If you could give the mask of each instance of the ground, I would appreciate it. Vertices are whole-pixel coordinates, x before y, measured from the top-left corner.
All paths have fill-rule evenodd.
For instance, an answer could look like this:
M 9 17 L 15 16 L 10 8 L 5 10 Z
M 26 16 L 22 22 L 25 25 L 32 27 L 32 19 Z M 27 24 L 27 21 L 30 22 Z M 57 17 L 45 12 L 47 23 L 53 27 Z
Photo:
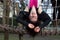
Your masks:
M 60 35 L 56 35 L 48 36 L 42 36 L 38 35 L 40 36 L 36 36 L 34 39 L 34 40 L 60 40 Z M 19 40 L 18 34 L 9 34 L 9 40 Z M 33 39 L 33 38 L 28 35 L 24 35 L 23 38 L 23 40 L 33 40 Z M 4 33 L 0 33 L 0 40 L 4 40 Z

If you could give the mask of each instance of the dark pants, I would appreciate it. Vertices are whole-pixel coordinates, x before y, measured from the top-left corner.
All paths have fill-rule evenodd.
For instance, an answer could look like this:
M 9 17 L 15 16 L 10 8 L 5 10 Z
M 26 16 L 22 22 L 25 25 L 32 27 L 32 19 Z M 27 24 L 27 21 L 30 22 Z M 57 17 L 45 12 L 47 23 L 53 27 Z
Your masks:
M 57 11 L 58 9 L 58 14 L 57 19 L 59 19 L 60 19 L 60 7 L 56 7 L 58 8 L 54 8 L 53 15 L 53 20 L 55 20 L 56 18 Z M 51 0 L 53 8 L 54 7 L 56 6 L 56 2 L 53 0 L 54 1 Z M 57 0 L 57 6 L 60 6 L 60 1 Z
M 58 19 L 60 19 L 60 7 L 56 8 L 58 9 Z M 58 3 L 57 1 L 57 6 L 60 6 L 60 0 Z

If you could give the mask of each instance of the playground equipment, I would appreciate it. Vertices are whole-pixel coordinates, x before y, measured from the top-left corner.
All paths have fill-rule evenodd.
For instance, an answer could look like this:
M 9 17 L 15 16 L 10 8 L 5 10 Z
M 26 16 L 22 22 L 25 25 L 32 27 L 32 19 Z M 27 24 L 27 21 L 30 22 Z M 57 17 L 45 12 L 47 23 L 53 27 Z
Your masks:
M 10 13 L 10 8 L 9 7 L 11 6 L 7 4 L 10 4 L 10 0 L 5 0 L 1 2 L 4 2 L 3 5 L 4 6 L 4 10 L 3 10 L 4 12 L 3 12 L 4 14 L 8 14 L 8 15 L 4 15 L 3 18 L 4 21 L 3 21 L 4 23 L 3 24 L 0 24 L 0 27 L 1 29 L 4 32 L 4 40 L 9 40 L 9 33 L 14 33 L 19 35 L 19 40 L 22 40 L 22 38 L 24 34 L 27 34 L 27 32 L 23 29 L 20 28 L 22 26 L 18 26 L 16 28 L 13 28 L 14 26 L 13 26 L 13 22 L 12 22 L 12 26 L 8 24 L 9 22 L 8 21 L 9 21 L 9 13 Z M 60 35 L 60 30 L 59 30 L 59 27 L 55 27 L 53 28 L 53 27 L 47 27 L 47 28 L 43 28 L 39 34 L 40 34 L 40 36 Z M 17 10 L 16 11 L 17 11 L 17 13 L 20 12 L 18 11 L 20 9 L 18 8 L 18 3 L 16 3 L 17 4 L 16 7 Z M 14 12 L 13 13 L 15 13 L 15 3 L 13 3 L 14 5 L 13 5 L 13 10 L 14 10 Z M 12 21 L 13 21 L 13 17 L 12 17 Z M 5 23 L 7 23 L 5 24 Z M 56 24 L 56 25 L 58 25 Z M 56 29 L 58 29 L 56 30 Z M 59 6 L 58 6 L 59 7 Z M 18 14 L 17 14 L 18 15 Z M 23 31 L 22 31 L 23 30 Z M 6 36 L 7 35 L 7 36 Z

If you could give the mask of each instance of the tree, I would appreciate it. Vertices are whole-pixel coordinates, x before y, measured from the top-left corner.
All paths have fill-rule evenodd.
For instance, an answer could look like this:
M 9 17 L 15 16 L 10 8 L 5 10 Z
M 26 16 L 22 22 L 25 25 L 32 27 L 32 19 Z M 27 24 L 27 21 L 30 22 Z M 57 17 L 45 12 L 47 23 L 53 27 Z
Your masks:
M 3 8 L 4 6 L 3 15 L 3 24 L 9 24 L 9 19 L 10 7 L 10 0 L 6 0 L 2 1 L 4 2 L 3 6 L 4 4 Z
M 10 7 L 9 8 L 10 4 L 10 0 L 3 0 L 3 6 L 4 4 L 3 8 L 4 6 L 3 15 L 3 26 L 5 24 L 9 24 L 9 19 Z M 9 33 L 6 29 L 4 35 L 4 40 L 8 40 L 9 38 Z

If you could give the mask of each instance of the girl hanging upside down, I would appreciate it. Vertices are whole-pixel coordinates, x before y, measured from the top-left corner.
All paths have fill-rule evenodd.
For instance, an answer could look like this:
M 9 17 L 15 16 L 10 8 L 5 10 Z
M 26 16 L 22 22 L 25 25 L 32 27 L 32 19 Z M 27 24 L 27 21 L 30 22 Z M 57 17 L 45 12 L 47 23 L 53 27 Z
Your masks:
M 17 17 L 17 21 L 18 23 L 22 23 L 25 27 L 26 28 L 28 33 L 33 36 L 40 32 L 42 28 L 43 28 L 48 25 L 51 20 L 49 16 L 48 17 L 48 13 L 47 15 L 44 11 L 43 12 L 41 6 L 38 8 L 35 7 L 35 5 L 31 5 L 33 6 L 30 8 L 27 6 L 24 11 L 20 11 L 19 15 Z M 43 23 L 41 25 L 41 20 Z

